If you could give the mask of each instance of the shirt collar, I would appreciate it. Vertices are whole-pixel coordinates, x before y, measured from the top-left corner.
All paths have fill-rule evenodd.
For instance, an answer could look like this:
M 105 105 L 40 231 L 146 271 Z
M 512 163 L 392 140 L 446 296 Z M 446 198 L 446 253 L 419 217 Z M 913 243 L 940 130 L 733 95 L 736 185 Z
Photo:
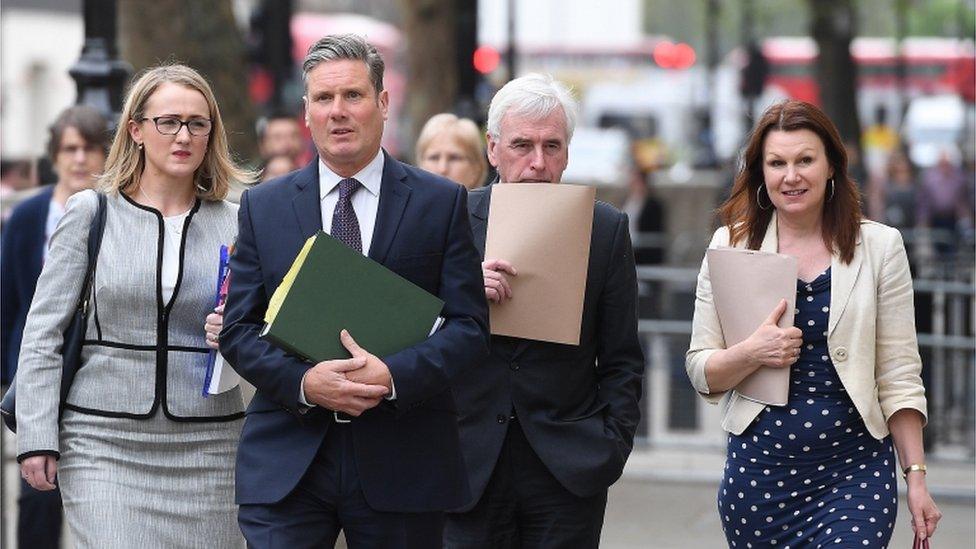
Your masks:
M 351 177 L 360 182 L 372 195 L 379 196 L 382 179 L 382 175 L 385 162 L 382 148 L 373 159 L 361 170 Z M 318 162 L 320 182 L 320 200 L 336 189 L 339 183 L 345 178 L 335 173 L 319 158 Z

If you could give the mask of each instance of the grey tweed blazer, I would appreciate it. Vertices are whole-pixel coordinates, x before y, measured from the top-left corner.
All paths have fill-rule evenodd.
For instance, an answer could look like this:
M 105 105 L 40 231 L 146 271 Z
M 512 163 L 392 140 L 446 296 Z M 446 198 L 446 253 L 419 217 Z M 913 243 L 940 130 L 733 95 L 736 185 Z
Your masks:
M 103 416 L 146 419 L 160 412 L 173 421 L 230 421 L 244 416 L 240 388 L 205 398 L 202 393 L 209 348 L 205 345 L 204 321 L 214 305 L 220 245 L 232 243 L 237 233 L 237 207 L 227 202 L 198 200 L 186 219 L 182 235 L 179 275 L 171 300 L 163 301 L 160 283 L 164 234 L 163 218 L 158 211 L 136 203 L 123 194 L 108 195 L 105 230 L 95 270 L 91 308 L 80 368 L 67 397 L 66 409 Z M 97 205 L 95 191 L 83 191 L 69 199 L 65 215 L 51 239 L 49 252 L 27 317 L 18 368 L 18 456 L 58 452 L 58 416 L 62 337 L 79 295 L 87 262 L 87 236 Z

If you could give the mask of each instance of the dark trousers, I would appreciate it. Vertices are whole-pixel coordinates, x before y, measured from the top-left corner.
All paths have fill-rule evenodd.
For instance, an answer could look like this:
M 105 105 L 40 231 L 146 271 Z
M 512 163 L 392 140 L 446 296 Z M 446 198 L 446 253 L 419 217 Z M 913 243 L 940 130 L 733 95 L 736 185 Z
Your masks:
M 313 462 L 296 488 L 281 501 L 273 504 L 239 506 L 239 524 L 250 548 L 262 549 L 334 548 L 340 530 L 344 532 L 349 549 L 369 548 L 386 549 L 440 549 L 443 527 L 443 513 L 400 513 L 380 512 L 370 508 L 364 497 L 354 457 L 353 438 L 350 426 L 333 423 Z
M 529 444 L 517 420 L 511 422 L 497 463 L 481 499 L 471 511 L 464 513 L 448 513 L 444 531 L 444 547 L 448 549 L 505 549 L 556 548 L 577 549 L 598 548 L 607 499 L 607 489 L 594 496 L 581 498 L 566 490 L 550 472 Z
M 35 490 L 25 480 L 21 478 L 21 490 L 18 500 L 17 547 L 21 549 L 59 549 L 62 525 L 62 506 L 60 490 L 42 491 Z

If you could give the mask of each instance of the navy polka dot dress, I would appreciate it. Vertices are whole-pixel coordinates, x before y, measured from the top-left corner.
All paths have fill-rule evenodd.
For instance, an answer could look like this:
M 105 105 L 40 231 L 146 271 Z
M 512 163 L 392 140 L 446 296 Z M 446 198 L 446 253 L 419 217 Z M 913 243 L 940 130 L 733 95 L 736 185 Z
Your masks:
M 787 406 L 767 407 L 741 435 L 730 435 L 723 481 L 718 492 L 718 505 L 723 529 L 730 547 L 755 548 L 886 547 L 892 534 L 897 508 L 895 462 L 890 436 L 880 441 L 870 435 L 843 386 L 828 355 L 827 340 L 830 294 L 830 269 L 809 284 L 798 280 L 796 326 L 804 332 L 800 358 L 791 368 L 791 389 Z

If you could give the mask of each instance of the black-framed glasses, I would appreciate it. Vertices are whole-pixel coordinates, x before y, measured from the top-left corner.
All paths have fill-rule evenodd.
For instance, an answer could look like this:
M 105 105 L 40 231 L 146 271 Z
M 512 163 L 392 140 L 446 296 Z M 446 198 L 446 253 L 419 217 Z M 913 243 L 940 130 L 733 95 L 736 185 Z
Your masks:
M 212 130 L 213 125 L 211 119 L 199 118 L 195 118 L 184 121 L 174 116 L 161 116 L 152 118 L 144 117 L 140 121 L 152 120 L 158 132 L 164 135 L 175 135 L 179 133 L 185 125 L 192 136 L 207 136 Z

